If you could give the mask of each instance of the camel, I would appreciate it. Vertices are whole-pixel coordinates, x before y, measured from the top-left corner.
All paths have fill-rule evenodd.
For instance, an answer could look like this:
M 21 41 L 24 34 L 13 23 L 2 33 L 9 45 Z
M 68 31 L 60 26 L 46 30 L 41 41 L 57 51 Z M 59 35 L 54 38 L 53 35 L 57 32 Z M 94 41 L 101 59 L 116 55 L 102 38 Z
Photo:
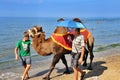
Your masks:
M 50 36 L 48 39 L 45 39 L 45 34 L 43 30 L 42 31 L 42 27 L 36 26 L 34 27 L 33 28 L 28 30 L 27 32 L 32 39 L 32 45 L 36 52 L 42 56 L 47 56 L 52 54 L 54 55 L 53 58 L 50 68 L 49 72 L 48 73 L 43 79 L 46 80 L 50 80 L 50 76 L 52 72 L 55 67 L 55 66 L 59 61 L 61 59 L 66 68 L 65 72 L 63 73 L 70 73 L 69 70 L 65 56 L 65 54 L 67 54 L 71 53 L 71 50 L 68 50 L 59 45 L 54 42 L 53 41 Z M 93 38 L 92 36 L 91 38 L 89 38 L 87 42 L 89 43 L 87 45 L 90 53 L 90 57 L 91 61 L 90 59 L 90 64 L 89 68 L 92 68 L 91 64 L 92 66 L 93 54 L 92 50 L 93 48 L 93 43 L 89 42 L 94 39 Z M 57 26 L 57 27 L 53 33 L 62 34 L 67 34 L 68 32 L 68 28 Z M 83 65 L 86 66 L 86 62 L 85 60 Z M 57 21 L 61 21 L 64 19 L 60 19 Z M 85 57 L 85 59 L 87 59 L 87 55 Z M 85 53 L 87 54 L 89 53 Z
M 51 38 L 45 39 L 45 35 L 42 29 L 42 27 L 35 27 L 32 29 L 27 31 L 32 38 L 32 45 L 36 52 L 42 56 L 47 56 L 53 54 L 54 54 L 52 62 L 50 67 L 50 71 L 48 73 L 43 79 L 46 80 L 50 80 L 50 75 L 53 70 L 55 67 L 55 66 L 59 61 L 61 59 L 66 68 L 66 71 L 63 73 L 69 74 L 70 72 L 68 67 L 67 62 L 65 58 L 65 55 L 63 54 L 67 54 L 71 52 L 70 50 L 67 50 L 62 47 L 54 42 L 53 42 Z M 57 33 L 63 34 L 61 33 L 66 34 L 66 30 L 68 30 L 61 27 L 57 27 L 57 28 L 54 32 L 54 33 L 58 32 Z M 36 34 L 36 29 L 38 31 Z

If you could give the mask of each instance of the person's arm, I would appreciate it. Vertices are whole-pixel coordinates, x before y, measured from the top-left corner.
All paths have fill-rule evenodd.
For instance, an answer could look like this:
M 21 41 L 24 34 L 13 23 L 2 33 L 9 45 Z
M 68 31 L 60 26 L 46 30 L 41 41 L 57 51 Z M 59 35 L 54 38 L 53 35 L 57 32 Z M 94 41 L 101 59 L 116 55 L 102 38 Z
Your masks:
M 30 43 L 32 46 L 32 41 L 30 39 Z
M 19 58 L 18 55 L 18 48 L 15 48 L 14 52 L 15 54 L 15 59 L 17 62 Z
M 82 64 L 84 55 L 84 49 L 85 51 L 84 45 L 82 48 L 81 55 L 79 59 L 79 63 Z
M 84 55 L 85 47 L 84 37 L 85 36 L 81 35 L 81 41 L 80 39 L 82 48 L 81 51 L 81 55 L 79 59 L 79 63 L 82 64 Z

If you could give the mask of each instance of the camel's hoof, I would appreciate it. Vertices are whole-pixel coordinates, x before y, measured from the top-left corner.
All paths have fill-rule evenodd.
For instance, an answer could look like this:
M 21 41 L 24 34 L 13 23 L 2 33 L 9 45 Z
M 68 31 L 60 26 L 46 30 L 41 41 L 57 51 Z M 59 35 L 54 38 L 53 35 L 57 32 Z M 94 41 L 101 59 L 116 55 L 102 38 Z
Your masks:
M 93 70 L 93 68 L 89 66 L 87 69 L 89 70 Z
M 66 71 L 64 72 L 62 73 L 64 74 L 70 74 L 70 71 Z
M 87 65 L 88 64 L 84 63 L 83 66 L 86 67 Z
M 42 80 L 50 80 L 50 78 L 46 76 L 45 78 L 44 76 Z

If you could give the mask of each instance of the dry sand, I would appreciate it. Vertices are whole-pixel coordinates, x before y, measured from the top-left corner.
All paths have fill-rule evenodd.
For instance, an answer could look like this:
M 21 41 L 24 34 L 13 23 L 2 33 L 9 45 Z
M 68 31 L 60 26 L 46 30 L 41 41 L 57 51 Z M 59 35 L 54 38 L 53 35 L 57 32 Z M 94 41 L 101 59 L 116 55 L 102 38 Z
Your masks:
M 118 51 L 115 49 L 113 50 L 106 51 L 102 52 L 99 52 L 102 54 L 107 52 L 108 54 L 108 52 L 111 54 L 104 56 L 100 56 L 95 58 L 93 64 L 93 70 L 89 71 L 91 70 L 83 69 L 88 73 L 85 76 L 84 80 L 120 80 L 120 51 Z M 56 66 L 56 67 L 52 73 L 51 76 L 51 80 L 74 80 L 74 76 L 71 68 L 70 67 L 71 72 L 71 74 L 64 75 L 61 73 L 65 70 L 64 69 L 63 70 L 64 66 L 60 61 Z M 28 80 L 42 80 L 43 77 L 47 74 L 49 65 L 48 63 L 47 65 L 42 68 L 41 66 L 41 68 L 37 68 L 32 71 L 35 74 L 30 75 L 33 76 Z M 68 58 L 67 61 L 69 61 L 68 64 L 70 66 L 70 58 Z

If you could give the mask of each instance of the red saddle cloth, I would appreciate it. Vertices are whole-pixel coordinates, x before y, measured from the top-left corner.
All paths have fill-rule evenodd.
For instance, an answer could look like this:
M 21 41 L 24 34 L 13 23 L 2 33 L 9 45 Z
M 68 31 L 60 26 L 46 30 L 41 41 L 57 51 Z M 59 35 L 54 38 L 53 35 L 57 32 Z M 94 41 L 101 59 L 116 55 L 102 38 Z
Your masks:
M 87 39 L 90 37 L 91 33 L 85 28 L 81 29 L 80 30 L 80 34 L 84 36 L 84 40 L 86 44 L 87 43 Z M 70 34 L 73 34 L 73 31 L 70 31 Z
M 72 50 L 72 41 L 74 37 L 74 36 L 71 32 L 67 34 L 55 34 L 55 33 L 51 35 L 51 38 L 54 42 L 68 50 Z M 84 39 L 87 44 L 87 40 L 91 34 L 87 29 L 81 29 L 80 32 L 80 34 L 84 36 Z
M 51 37 L 54 42 L 68 50 L 72 50 L 72 41 L 74 37 L 72 34 L 65 34 L 67 35 L 61 34 L 55 34 L 55 33 L 51 35 Z
M 87 41 L 87 40 L 91 34 L 88 30 L 84 28 L 85 29 L 81 29 L 80 32 L 80 34 L 84 36 L 84 39 L 86 43 Z

